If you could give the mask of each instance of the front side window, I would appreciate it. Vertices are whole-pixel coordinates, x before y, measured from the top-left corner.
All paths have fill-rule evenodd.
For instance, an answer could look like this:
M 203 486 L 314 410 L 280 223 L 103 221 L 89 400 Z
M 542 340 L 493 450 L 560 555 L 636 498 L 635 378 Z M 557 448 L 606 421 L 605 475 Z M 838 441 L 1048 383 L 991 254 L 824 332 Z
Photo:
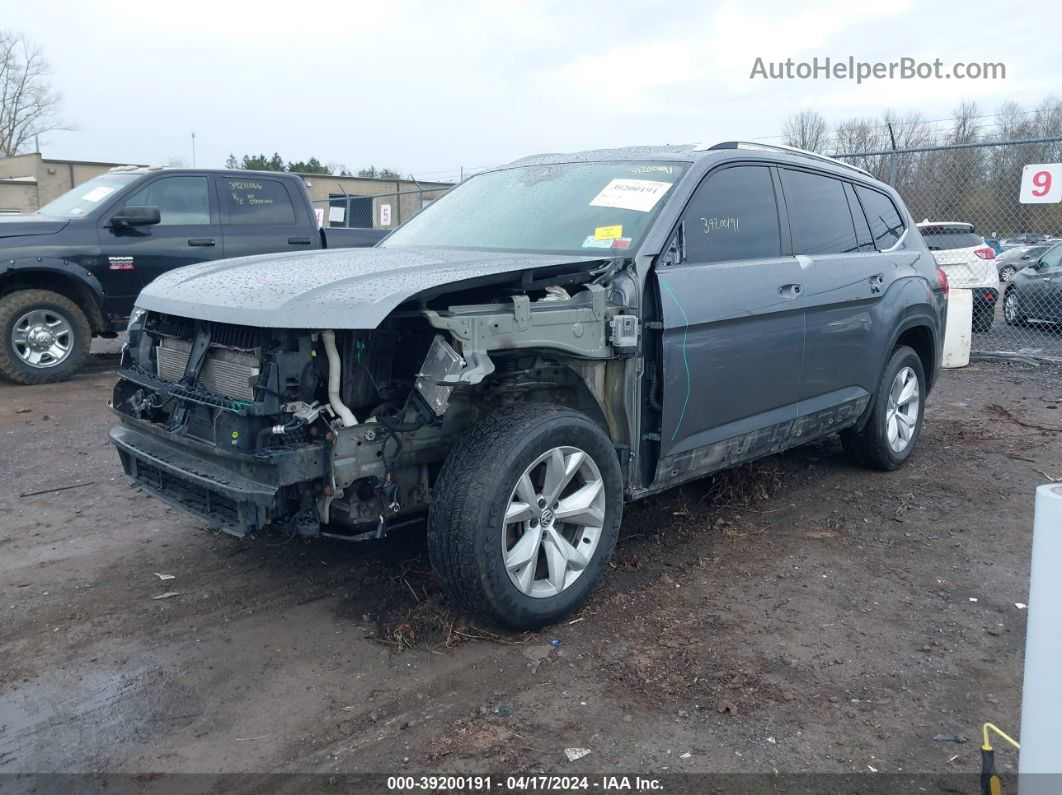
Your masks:
M 773 182 L 768 168 L 759 166 L 735 166 L 712 173 L 698 188 L 690 202 L 684 217 L 687 261 L 699 263 L 769 258 L 781 256 L 780 226 Z
M 814 255 L 856 252 L 859 247 L 852 215 L 844 189 L 844 183 L 836 179 L 813 173 L 783 169 L 782 173 L 786 190 L 787 208 L 793 240 L 794 253 L 800 255 Z
M 905 231 L 904 224 L 898 211 L 890 198 L 884 194 L 857 184 L 855 189 L 871 229 L 878 250 L 887 250 L 896 244 Z
M 156 207 L 160 210 L 160 226 L 198 225 L 207 225 L 211 224 L 208 178 L 199 176 L 171 176 L 158 179 L 133 194 L 125 203 L 125 207 L 139 207 L 143 206 Z
M 280 181 L 253 177 L 234 177 L 223 177 L 221 183 L 222 203 L 226 210 L 228 223 L 237 225 L 250 224 L 294 224 L 296 216 L 292 202 L 284 186 Z
M 1041 257 L 1040 262 L 1041 269 L 1046 269 L 1054 270 L 1062 266 L 1062 245 L 1058 245 L 1051 249 Z
M 688 164 L 679 162 L 601 161 L 519 166 L 480 174 L 467 180 L 422 210 L 386 239 L 382 247 L 424 246 L 546 253 L 572 253 L 589 257 L 618 256 L 635 251 Z

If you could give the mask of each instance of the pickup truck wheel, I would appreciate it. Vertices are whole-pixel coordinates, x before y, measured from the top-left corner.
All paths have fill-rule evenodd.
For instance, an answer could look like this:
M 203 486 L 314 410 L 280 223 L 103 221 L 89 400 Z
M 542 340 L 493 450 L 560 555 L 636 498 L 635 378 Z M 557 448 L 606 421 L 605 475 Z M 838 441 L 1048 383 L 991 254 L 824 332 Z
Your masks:
M 926 393 L 924 373 L 921 360 L 912 348 L 900 346 L 895 349 L 884 370 L 875 394 L 869 419 L 861 430 L 847 429 L 841 433 L 842 448 L 853 462 L 869 468 L 887 471 L 895 470 L 903 464 L 914 450 L 922 425 Z
M 607 435 L 584 415 L 555 405 L 527 403 L 500 408 L 478 423 L 451 451 L 438 476 L 429 513 L 428 540 L 430 558 L 447 594 L 467 611 L 486 621 L 512 629 L 531 629 L 553 623 L 579 607 L 586 600 L 605 567 L 615 545 L 622 514 L 623 488 L 617 453 Z
M 2 337 L 0 348 L 0 374 L 13 382 L 26 385 L 64 381 L 81 367 L 88 353 L 92 334 L 90 325 L 83 311 L 73 302 L 60 294 L 45 290 L 19 290 L 0 298 L 0 330 Z

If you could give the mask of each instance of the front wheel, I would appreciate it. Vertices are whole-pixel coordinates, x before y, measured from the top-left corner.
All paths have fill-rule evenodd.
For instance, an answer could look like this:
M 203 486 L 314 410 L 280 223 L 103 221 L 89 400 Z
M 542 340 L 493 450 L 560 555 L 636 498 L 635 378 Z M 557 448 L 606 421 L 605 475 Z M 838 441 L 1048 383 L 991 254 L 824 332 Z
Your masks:
M 1017 269 L 1013 266 L 1008 265 L 1002 268 L 999 273 L 1000 280 L 1007 283 L 1013 279 L 1017 271 Z
M 862 430 L 848 429 L 841 433 L 842 447 L 853 462 L 869 468 L 889 471 L 897 469 L 909 458 L 917 442 L 922 425 L 926 390 L 925 376 L 921 361 L 912 348 L 900 346 L 895 349 L 884 370 L 873 400 L 870 416 Z
M 0 374 L 17 383 L 26 385 L 48 383 L 66 380 L 81 367 L 89 352 L 92 331 L 84 312 L 74 302 L 62 295 L 51 291 L 30 289 L 13 292 L 0 299 Z
M 1005 322 L 1009 325 L 1021 327 L 1026 325 L 1028 320 L 1027 316 L 1023 313 L 1019 297 L 1016 289 L 1012 288 L 1006 292 L 1004 297 L 1003 312 Z
M 616 450 L 604 432 L 584 415 L 562 407 L 529 403 L 499 408 L 475 426 L 450 453 L 438 476 L 427 523 L 430 560 L 448 595 L 464 609 L 489 622 L 513 629 L 533 629 L 555 622 L 585 602 L 604 569 L 616 543 L 622 512 L 623 486 Z

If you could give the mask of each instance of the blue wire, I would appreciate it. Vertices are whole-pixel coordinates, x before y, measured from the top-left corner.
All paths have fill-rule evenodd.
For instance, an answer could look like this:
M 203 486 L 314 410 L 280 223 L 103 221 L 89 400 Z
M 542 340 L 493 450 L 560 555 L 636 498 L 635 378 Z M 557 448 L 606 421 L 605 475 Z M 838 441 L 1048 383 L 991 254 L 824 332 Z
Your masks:
M 683 335 L 681 349 L 686 374 L 687 388 L 685 397 L 680 414 L 679 418 L 670 441 L 674 441 L 677 436 L 685 415 L 691 393 L 691 379 L 686 347 L 689 323 L 688 318 L 680 302 L 671 289 L 666 280 L 661 279 L 661 284 L 674 301 L 682 316 L 684 323 Z

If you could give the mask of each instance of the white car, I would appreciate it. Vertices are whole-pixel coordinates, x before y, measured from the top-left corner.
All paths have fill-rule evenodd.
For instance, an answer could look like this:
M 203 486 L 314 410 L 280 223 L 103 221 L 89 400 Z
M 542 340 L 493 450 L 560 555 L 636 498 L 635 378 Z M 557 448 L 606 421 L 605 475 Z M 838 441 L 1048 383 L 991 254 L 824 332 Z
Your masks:
M 972 327 L 974 332 L 986 332 L 991 329 L 1000 293 L 1000 281 L 995 261 L 996 253 L 975 230 L 972 224 L 963 222 L 931 221 L 927 219 L 917 225 L 928 247 L 933 253 L 938 264 L 947 275 L 950 287 L 954 289 L 968 289 L 972 290 L 973 306 Z

